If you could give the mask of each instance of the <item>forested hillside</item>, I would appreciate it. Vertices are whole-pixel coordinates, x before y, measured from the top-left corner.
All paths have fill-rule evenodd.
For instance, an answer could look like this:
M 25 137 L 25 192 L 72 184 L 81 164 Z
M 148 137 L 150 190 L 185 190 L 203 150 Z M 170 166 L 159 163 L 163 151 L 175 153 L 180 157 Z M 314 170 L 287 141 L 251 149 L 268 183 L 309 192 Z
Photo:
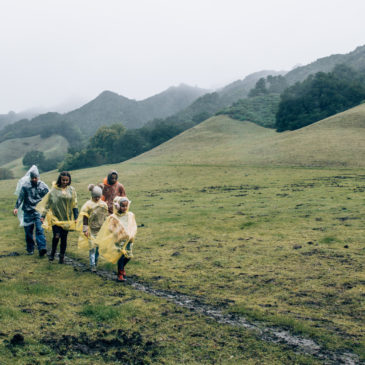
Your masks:
M 326 57 L 321 58 L 307 65 L 298 67 L 289 72 L 285 76 L 287 83 L 291 85 L 299 81 L 305 80 L 310 74 L 314 74 L 318 72 L 331 72 L 337 64 L 344 64 L 356 70 L 360 70 L 365 68 L 365 45 L 357 47 L 354 51 L 347 54 L 337 54 Z
M 227 115 L 232 118 L 243 121 L 250 121 L 262 126 L 269 128 L 275 128 L 275 116 L 277 112 L 280 99 L 280 95 L 275 93 L 265 95 L 261 95 L 249 98 L 239 100 L 230 107 L 224 109 L 217 113 L 219 115 Z
M 357 71 L 345 65 L 337 65 L 333 71 L 328 73 L 320 72 L 314 75 L 310 75 L 307 79 L 288 88 L 281 94 L 281 99 L 276 117 L 276 127 L 278 131 L 291 130 L 298 129 L 355 106 L 365 101 L 365 70 Z

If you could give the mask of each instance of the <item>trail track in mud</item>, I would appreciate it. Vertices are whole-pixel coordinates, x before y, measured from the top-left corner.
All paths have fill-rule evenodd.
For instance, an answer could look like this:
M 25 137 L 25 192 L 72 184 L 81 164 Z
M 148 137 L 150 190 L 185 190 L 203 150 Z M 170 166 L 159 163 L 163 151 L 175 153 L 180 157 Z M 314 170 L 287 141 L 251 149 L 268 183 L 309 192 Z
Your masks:
M 325 364 L 340 364 L 353 365 L 362 364 L 357 355 L 346 351 L 340 351 L 332 352 L 325 349 L 314 341 L 310 339 L 295 335 L 284 329 L 276 327 L 265 326 L 265 323 L 250 321 L 243 317 L 224 313 L 221 309 L 204 303 L 198 297 L 194 297 L 172 291 L 156 289 L 141 281 L 135 276 L 127 277 L 126 283 L 135 289 L 148 294 L 165 299 L 179 306 L 190 310 L 203 316 L 214 320 L 219 323 L 236 327 L 240 327 L 255 332 L 258 338 L 264 341 L 285 345 L 289 347 L 293 350 L 300 353 L 313 356 L 321 361 Z M 65 264 L 71 266 L 77 271 L 90 273 L 89 266 L 75 259 L 65 256 Z M 116 281 L 117 277 L 115 273 L 104 270 L 98 270 L 92 275 L 96 275 L 104 279 L 109 280 Z M 17 252 L 12 252 L 7 254 L 1 254 L 0 258 L 23 256 Z M 116 285 L 124 285 L 122 282 Z

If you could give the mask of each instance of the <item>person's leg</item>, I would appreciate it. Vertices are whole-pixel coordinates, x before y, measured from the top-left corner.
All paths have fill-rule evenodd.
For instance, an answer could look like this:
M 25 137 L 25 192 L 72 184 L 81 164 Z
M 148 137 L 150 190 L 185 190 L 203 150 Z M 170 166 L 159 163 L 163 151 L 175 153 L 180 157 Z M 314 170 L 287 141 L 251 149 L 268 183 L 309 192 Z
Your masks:
M 119 259 L 117 263 L 118 267 L 118 275 L 117 280 L 119 281 L 123 281 L 127 280 L 125 278 L 126 273 L 124 269 L 126 265 L 129 261 L 130 259 L 125 257 L 123 254 L 120 259 Z
M 35 243 L 33 237 L 34 224 L 29 224 L 31 225 L 24 226 L 25 235 L 26 245 L 26 249 L 28 253 L 29 254 L 33 254 L 34 250 Z
M 95 255 L 96 257 L 95 249 L 96 251 L 95 247 L 89 250 L 89 255 L 90 267 L 92 271 L 94 267 L 95 269 Z
M 39 254 L 41 257 L 45 255 L 47 253 L 46 244 L 46 239 L 44 233 L 44 231 L 42 227 L 42 223 L 40 219 L 40 215 L 35 218 L 35 223 L 36 231 L 35 235 L 38 248 L 39 252 Z
M 95 249 L 95 265 L 96 267 L 98 263 L 99 253 L 98 246 L 96 246 Z
M 68 231 L 64 230 L 65 229 L 60 228 L 61 232 L 61 241 L 60 250 L 59 263 L 62 264 L 64 263 L 64 258 L 67 247 L 67 239 Z
M 49 255 L 49 260 L 51 261 L 55 260 L 54 259 L 57 248 L 58 243 L 60 238 L 60 230 L 59 232 L 60 227 L 56 226 L 52 226 L 53 235 L 52 242 L 52 247 L 50 257 Z

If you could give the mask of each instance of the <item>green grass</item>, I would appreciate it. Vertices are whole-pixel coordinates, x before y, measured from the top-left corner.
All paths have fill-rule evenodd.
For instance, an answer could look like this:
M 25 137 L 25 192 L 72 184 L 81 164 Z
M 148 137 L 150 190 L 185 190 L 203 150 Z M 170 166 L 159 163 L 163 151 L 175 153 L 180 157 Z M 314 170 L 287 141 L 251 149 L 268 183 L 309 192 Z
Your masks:
M 78 193 L 80 205 L 89 198 L 87 184 L 101 181 L 110 168 L 116 168 L 132 202 L 131 209 L 135 214 L 139 227 L 134 249 L 135 258 L 127 265 L 127 272 L 157 288 L 173 290 L 196 297 L 201 301 L 219 307 L 227 313 L 242 314 L 254 320 L 266 322 L 312 338 L 331 351 L 348 349 L 364 357 L 364 256 L 365 174 L 361 159 L 362 145 L 356 144 L 365 134 L 352 119 L 356 110 L 349 111 L 348 130 L 343 133 L 344 140 L 337 139 L 338 149 L 353 153 L 352 165 L 345 168 L 333 163 L 337 150 L 327 154 L 329 168 L 291 166 L 305 156 L 314 166 L 319 158 L 309 160 L 314 147 L 299 143 L 300 131 L 278 135 L 274 131 L 222 117 L 213 118 L 144 155 L 122 164 L 82 170 L 72 172 L 73 183 Z M 12 356 L 6 341 L 18 330 L 25 334 L 26 346 L 12 360 L 20 361 L 20 353 L 30 364 L 35 356 L 43 361 L 60 356 L 60 362 L 85 363 L 95 358 L 80 352 L 75 345 L 63 356 L 55 345 L 48 344 L 45 355 L 43 331 L 54 333 L 58 344 L 63 333 L 81 339 L 84 332 L 91 338 L 116 338 L 112 331 L 123 330 L 130 337 L 135 330 L 144 338 L 139 346 L 145 353 L 142 357 L 153 363 L 293 364 L 320 363 L 314 359 L 296 354 L 284 347 L 263 342 L 249 331 L 218 324 L 154 297 L 138 292 L 127 286 L 118 286 L 87 273 L 76 272 L 70 267 L 49 263 L 36 257 L 21 256 L 1 258 L 0 288 L 5 294 L 0 300 L 0 308 L 11 308 L 15 317 L 9 311 L 1 323 L 5 336 L 0 337 L 0 361 Z M 15 198 L 12 194 L 16 184 L 0 181 L 0 211 L 3 218 L 0 234 L 1 252 L 24 251 L 24 234 L 10 215 Z M 264 151 L 284 141 L 299 148 L 283 162 L 275 148 L 267 161 L 251 152 L 260 149 Z M 343 128 L 332 119 L 312 126 L 324 139 L 327 132 L 340 135 Z M 87 264 L 88 257 L 76 248 L 77 234 L 70 234 L 68 254 L 78 257 Z M 28 295 L 27 289 L 39 283 L 49 289 Z M 102 361 L 115 361 L 115 348 L 110 348 Z M 53 172 L 41 176 L 48 184 L 58 176 Z M 146 343 L 153 341 L 157 353 L 153 356 Z M 115 271 L 115 266 L 101 262 L 101 267 Z M 350 145 L 347 139 L 351 135 L 355 142 Z M 34 319 L 25 322 L 22 317 Z M 37 355 L 26 355 L 27 351 Z

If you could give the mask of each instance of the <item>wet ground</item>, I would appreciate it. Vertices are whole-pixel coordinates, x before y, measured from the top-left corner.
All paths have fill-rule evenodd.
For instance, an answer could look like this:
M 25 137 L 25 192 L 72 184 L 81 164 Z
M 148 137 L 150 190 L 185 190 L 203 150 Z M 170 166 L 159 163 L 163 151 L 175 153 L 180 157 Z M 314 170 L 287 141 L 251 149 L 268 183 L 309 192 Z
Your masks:
M 129 285 L 139 291 L 162 298 L 207 318 L 212 319 L 219 323 L 236 327 L 244 328 L 255 332 L 257 337 L 264 341 L 286 345 L 298 353 L 314 356 L 326 364 L 341 364 L 356 365 L 361 363 L 356 354 L 345 352 L 332 352 L 325 349 L 310 339 L 295 335 L 282 328 L 266 326 L 264 323 L 251 321 L 241 316 L 225 314 L 223 304 L 219 307 L 214 307 L 205 303 L 203 298 L 193 297 L 176 292 L 156 289 L 145 283 L 135 276 L 127 277 L 126 283 L 116 283 L 116 285 Z M 69 349 L 78 351 L 86 354 L 96 352 L 102 354 L 105 348 L 112 348 L 116 350 L 113 356 L 119 361 L 123 361 L 128 354 L 128 349 L 123 349 L 124 344 L 131 346 L 152 356 L 156 346 L 152 343 L 143 341 L 141 337 L 138 333 L 102 333 L 93 339 L 80 337 L 65 336 L 58 338 L 55 336 L 44 336 L 43 342 L 61 353 Z M 64 264 L 72 266 L 77 271 L 90 273 L 88 265 L 66 256 Z M 115 273 L 104 270 L 99 270 L 93 274 L 108 280 L 116 281 L 117 277 Z M 0 258 L 15 256 L 21 256 L 16 252 L 0 254 Z M 142 354 L 136 353 L 136 359 L 141 357 Z M 19 338 L 14 338 L 14 342 L 19 341 Z M 119 339 L 123 337 L 122 341 Z

